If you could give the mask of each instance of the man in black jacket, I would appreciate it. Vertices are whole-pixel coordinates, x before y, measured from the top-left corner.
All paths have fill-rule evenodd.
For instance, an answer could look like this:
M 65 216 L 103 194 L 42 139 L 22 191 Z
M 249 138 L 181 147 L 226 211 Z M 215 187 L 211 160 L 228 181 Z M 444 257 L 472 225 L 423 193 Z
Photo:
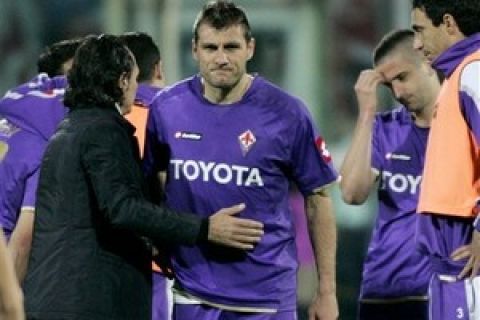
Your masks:
M 263 233 L 263 224 L 234 217 L 245 206 L 239 205 L 221 210 L 206 221 L 189 214 L 180 214 L 146 201 L 139 161 L 139 152 L 133 128 L 121 115 L 128 113 L 137 89 L 138 68 L 131 52 L 114 36 L 103 35 L 86 41 L 77 51 L 68 80 L 69 84 L 64 103 L 72 110 L 60 126 L 47 148 L 42 164 L 36 206 L 37 210 L 30 262 L 24 288 L 27 314 L 30 319 L 137 319 L 149 319 L 151 314 L 151 252 L 144 239 L 148 236 L 153 242 L 189 245 L 209 241 L 243 250 L 252 249 Z

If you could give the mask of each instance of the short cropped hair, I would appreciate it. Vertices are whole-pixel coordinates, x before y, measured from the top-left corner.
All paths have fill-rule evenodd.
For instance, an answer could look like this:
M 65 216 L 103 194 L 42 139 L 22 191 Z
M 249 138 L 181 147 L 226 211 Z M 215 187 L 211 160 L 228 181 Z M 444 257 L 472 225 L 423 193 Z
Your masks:
M 94 107 L 103 107 L 107 108 L 112 107 L 117 103 L 122 104 L 124 97 L 118 82 L 122 75 L 130 76 L 135 65 L 135 60 L 132 54 L 117 36 L 109 35 L 100 35 L 98 37 L 87 39 L 78 49 L 74 58 L 73 65 L 67 77 L 69 83 L 65 95 L 64 104 L 71 109 Z
M 241 25 L 244 30 L 244 37 L 248 43 L 252 38 L 252 35 L 250 25 L 244 9 L 227 0 L 219 0 L 217 1 L 212 1 L 206 4 L 197 16 L 193 26 L 193 37 L 196 44 L 198 41 L 198 33 L 199 27 L 203 24 L 207 24 L 218 30 L 224 29 L 236 25 Z
M 374 66 L 378 65 L 380 61 L 391 53 L 400 46 L 410 46 L 413 52 L 414 50 L 413 45 L 414 35 L 414 31 L 409 29 L 398 29 L 390 32 L 383 37 L 375 48 L 373 52 L 373 64 Z
M 37 63 L 37 67 L 38 73 L 47 73 L 49 77 L 59 76 L 63 74 L 62 65 L 66 62 L 74 57 L 76 51 L 84 39 L 85 38 L 75 38 L 77 39 L 64 40 L 54 43 L 51 45 L 46 47 L 39 57 Z
M 476 0 L 412 0 L 412 9 L 419 9 L 425 12 L 426 16 L 432 21 L 433 25 L 437 27 L 443 22 L 443 18 L 445 14 L 449 14 L 453 16 L 461 32 L 467 37 L 472 35 L 475 33 L 480 32 L 480 1 Z
M 159 63 L 161 58 L 160 51 L 158 47 L 153 40 L 151 36 L 145 33 L 141 32 L 130 32 L 124 34 L 120 36 L 120 38 L 133 54 L 136 60 L 139 70 L 138 81 L 143 82 L 152 80 L 154 72 L 154 66 Z

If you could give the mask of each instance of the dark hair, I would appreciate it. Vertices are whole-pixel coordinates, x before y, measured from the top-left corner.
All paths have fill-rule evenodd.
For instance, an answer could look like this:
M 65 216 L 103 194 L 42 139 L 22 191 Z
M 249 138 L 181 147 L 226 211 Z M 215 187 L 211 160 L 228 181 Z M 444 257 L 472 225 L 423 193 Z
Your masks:
M 198 29 L 203 24 L 207 24 L 218 30 L 224 29 L 236 25 L 241 25 L 244 29 L 244 37 L 248 43 L 252 38 L 251 29 L 244 9 L 227 0 L 219 0 L 217 1 L 213 1 L 206 4 L 197 16 L 193 26 L 193 32 L 195 44 L 198 40 Z
M 449 14 L 453 16 L 461 32 L 467 37 L 475 33 L 480 32 L 480 2 L 473 0 L 412 0 L 412 8 L 422 10 L 431 21 L 433 25 L 437 27 L 443 22 L 443 18 L 445 14 Z
M 136 60 L 139 70 L 138 81 L 141 82 L 152 80 L 153 75 L 154 71 L 154 66 L 161 60 L 160 51 L 158 47 L 154 42 L 151 36 L 145 33 L 141 32 L 130 32 L 124 34 L 120 36 L 120 38 L 133 54 Z
M 414 49 L 413 46 L 414 35 L 414 31 L 409 29 L 401 29 L 397 30 L 394 30 L 385 35 L 380 41 L 375 48 L 373 52 L 373 64 L 374 66 L 378 65 L 379 61 L 386 57 L 388 55 L 395 49 L 401 45 L 404 46 L 410 46 L 413 54 Z
M 72 68 L 68 75 L 68 86 L 66 92 L 64 101 L 65 105 L 71 108 L 94 107 L 114 107 L 115 103 L 122 104 L 123 97 L 123 93 L 118 83 L 122 75 L 129 76 L 134 68 L 135 62 L 134 58 L 132 54 L 117 36 L 109 35 L 100 35 L 100 36 L 86 40 L 78 49 L 74 59 Z
M 39 73 L 47 73 L 49 77 L 59 76 L 63 74 L 62 65 L 69 60 L 73 58 L 77 49 L 80 45 L 83 42 L 84 38 L 75 38 L 77 39 L 63 40 L 55 43 L 51 45 L 46 47 L 42 53 L 41 53 L 37 62 L 37 69 Z

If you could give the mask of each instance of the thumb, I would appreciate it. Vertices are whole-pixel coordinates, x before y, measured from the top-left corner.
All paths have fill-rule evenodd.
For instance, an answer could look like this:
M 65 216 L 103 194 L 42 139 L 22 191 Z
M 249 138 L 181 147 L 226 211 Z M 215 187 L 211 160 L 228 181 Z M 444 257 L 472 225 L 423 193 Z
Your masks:
M 228 215 L 234 215 L 239 213 L 244 210 L 246 206 L 244 205 L 246 204 L 242 203 L 230 207 L 224 208 L 221 211 L 220 209 L 220 213 Z

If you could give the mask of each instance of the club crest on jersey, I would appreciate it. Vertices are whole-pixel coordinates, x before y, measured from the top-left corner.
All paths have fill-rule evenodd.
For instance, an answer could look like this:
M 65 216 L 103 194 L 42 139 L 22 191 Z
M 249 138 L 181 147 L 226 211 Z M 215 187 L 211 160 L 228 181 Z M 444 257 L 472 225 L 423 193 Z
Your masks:
M 248 130 L 240 134 L 238 138 L 243 155 L 245 156 L 253 146 L 254 145 L 256 141 L 256 137 L 254 135 L 251 131 L 252 130 Z
M 176 131 L 174 135 L 176 139 L 181 139 L 198 141 L 202 139 L 202 135 L 198 133 L 189 132 L 183 131 Z
M 320 153 L 325 162 L 329 163 L 332 159 L 331 155 L 326 146 L 326 143 L 321 136 L 318 136 L 315 140 L 315 142 L 317 149 Z

